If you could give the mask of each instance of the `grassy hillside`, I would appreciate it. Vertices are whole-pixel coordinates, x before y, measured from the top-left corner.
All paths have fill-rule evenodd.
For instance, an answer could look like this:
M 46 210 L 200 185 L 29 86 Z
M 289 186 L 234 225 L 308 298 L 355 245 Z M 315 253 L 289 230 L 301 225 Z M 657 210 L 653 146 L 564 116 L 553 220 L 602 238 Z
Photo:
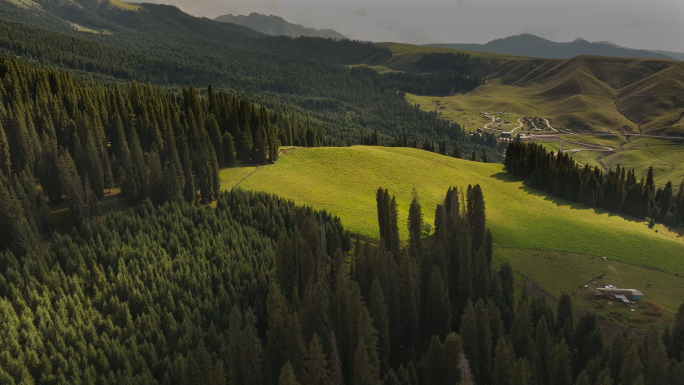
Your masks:
M 407 95 L 407 100 L 420 104 L 427 110 L 448 109 L 440 112 L 450 118 L 448 111 L 454 111 L 453 116 L 465 112 L 483 110 L 549 117 L 555 127 L 580 132 L 595 132 L 660 133 L 679 134 L 684 133 L 680 123 L 684 115 L 684 63 L 671 60 L 657 60 L 614 58 L 593 56 L 581 56 L 566 60 L 548 59 L 527 59 L 511 56 L 500 56 L 502 63 L 490 77 L 490 82 L 466 94 L 457 94 L 441 98 L 429 97 L 427 101 L 419 95 Z M 412 56 L 410 46 L 401 50 L 391 46 L 394 56 L 387 66 L 394 69 L 402 68 L 402 56 L 410 63 Z
M 558 293 L 556 286 L 570 289 L 607 270 L 605 266 L 585 270 L 581 258 L 607 257 L 610 264 L 630 271 L 630 278 L 619 274 L 614 281 L 643 288 L 648 282 L 673 282 L 669 287 L 684 287 L 684 279 L 674 274 L 684 275 L 684 241 L 681 228 L 678 233 L 659 226 L 653 231 L 640 221 L 568 203 L 528 188 L 504 172 L 501 165 L 470 162 L 409 148 L 360 147 L 295 149 L 284 154 L 276 164 L 259 168 L 247 167 L 226 169 L 221 172 L 223 188 L 229 189 L 239 184 L 240 188 L 270 192 L 315 208 L 328 210 L 341 218 L 346 229 L 374 238 L 378 238 L 375 191 L 380 185 L 398 198 L 400 223 L 405 224 L 412 191 L 416 187 L 422 205 L 424 220 L 433 222 L 435 206 L 449 186 L 457 186 L 460 190 L 478 182 L 483 188 L 487 207 L 487 219 L 495 240 L 497 258 L 510 260 L 522 275 L 534 280 L 553 295 Z M 556 262 L 545 265 L 524 263 L 520 253 L 550 258 L 554 255 L 574 255 L 573 259 L 566 261 L 562 273 L 552 280 L 548 278 L 559 266 Z M 684 301 L 684 291 L 661 290 L 658 302 L 668 307 Z M 400 226 L 401 238 L 407 239 L 406 226 Z
M 426 221 L 432 221 L 434 207 L 451 184 L 460 188 L 477 183 L 483 187 L 488 209 L 488 220 L 498 246 L 563 251 L 609 257 L 630 263 L 654 267 L 662 270 L 684 274 L 684 253 L 684 242 L 677 234 L 660 229 L 658 233 L 648 229 L 643 223 L 579 205 L 572 205 L 528 188 L 504 172 L 501 164 L 484 164 L 455 159 L 419 150 L 407 148 L 355 147 L 345 148 L 296 149 L 286 154 L 274 165 L 262 167 L 240 183 L 241 188 L 268 191 L 317 208 L 325 208 L 340 216 L 350 231 L 377 238 L 378 234 L 375 213 L 375 189 L 381 185 L 397 197 L 400 208 L 400 221 L 405 222 L 413 188 L 418 190 Z M 245 172 L 240 169 L 224 169 L 224 177 L 229 177 L 234 171 Z M 406 230 L 402 227 L 402 238 L 406 238 Z M 225 188 L 233 187 L 226 183 Z

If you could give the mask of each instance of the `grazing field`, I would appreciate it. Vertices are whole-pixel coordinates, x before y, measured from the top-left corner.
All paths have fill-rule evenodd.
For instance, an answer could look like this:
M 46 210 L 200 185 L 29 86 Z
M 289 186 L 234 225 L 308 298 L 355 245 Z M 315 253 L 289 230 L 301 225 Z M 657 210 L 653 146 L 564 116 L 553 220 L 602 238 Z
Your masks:
M 261 167 L 240 183 L 240 188 L 269 192 L 318 209 L 326 209 L 340 216 L 346 228 L 366 236 L 378 238 L 375 191 L 380 185 L 398 198 L 400 222 L 405 224 L 413 188 L 418 192 L 426 221 L 432 222 L 435 206 L 449 186 L 455 186 L 462 190 L 469 184 L 481 184 L 485 195 L 488 224 L 492 231 L 497 247 L 560 251 L 608 258 L 638 266 L 645 266 L 671 273 L 684 274 L 684 241 L 679 233 L 657 225 L 657 232 L 648 228 L 644 222 L 576 204 L 552 197 L 527 187 L 504 172 L 502 165 L 471 162 L 409 148 L 355 147 L 345 148 L 325 148 L 297 149 L 289 152 L 273 165 Z M 240 169 L 227 169 L 220 174 L 227 181 L 243 179 L 232 175 L 234 171 L 243 176 L 245 171 Z M 403 240 L 408 236 L 403 225 L 400 230 Z M 231 182 L 226 182 L 223 188 L 232 188 Z
M 513 57 L 502 57 L 485 84 L 470 92 L 431 99 L 438 102 L 439 107 L 455 111 L 497 111 L 501 113 L 515 113 L 526 116 L 542 116 L 550 119 L 554 127 L 575 132 L 653 133 L 673 135 L 681 135 L 684 115 L 684 63 L 678 61 L 614 58 L 594 56 L 579 56 L 568 60 L 550 59 L 529 59 Z M 413 47 L 409 45 L 388 45 L 395 56 L 383 65 L 394 70 L 410 71 L 413 62 L 423 55 L 422 50 L 429 47 Z M 407 95 L 407 100 L 417 103 L 418 95 Z M 430 104 L 422 103 L 429 110 Z
M 552 302 L 565 292 L 571 293 L 575 309 L 579 312 L 593 312 L 609 322 L 626 326 L 632 329 L 644 331 L 652 324 L 665 324 L 672 321 L 672 315 L 684 301 L 684 277 L 617 261 L 588 255 L 553 251 L 508 248 L 498 247 L 495 252 L 495 261 L 509 261 L 519 275 L 516 281 L 520 286 L 525 280 L 530 280 L 550 298 Z M 593 286 L 610 284 L 622 288 L 632 288 L 644 292 L 644 300 L 636 302 L 634 307 L 622 305 L 614 301 L 592 299 L 589 294 Z M 532 290 L 532 294 L 541 294 L 537 291 Z

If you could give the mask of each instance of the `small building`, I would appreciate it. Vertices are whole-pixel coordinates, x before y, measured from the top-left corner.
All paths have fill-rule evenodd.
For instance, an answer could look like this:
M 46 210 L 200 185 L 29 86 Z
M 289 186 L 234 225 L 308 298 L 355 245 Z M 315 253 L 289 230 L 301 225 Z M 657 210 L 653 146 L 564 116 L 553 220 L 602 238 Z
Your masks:
M 511 133 L 507 131 L 503 131 L 499 136 L 501 138 L 511 138 Z
M 604 299 L 613 299 L 618 300 L 623 302 L 627 302 L 641 300 L 643 296 L 643 293 L 637 290 L 633 289 L 619 289 L 611 285 L 601 288 L 597 288 L 595 292 L 592 292 L 592 296 L 595 298 Z

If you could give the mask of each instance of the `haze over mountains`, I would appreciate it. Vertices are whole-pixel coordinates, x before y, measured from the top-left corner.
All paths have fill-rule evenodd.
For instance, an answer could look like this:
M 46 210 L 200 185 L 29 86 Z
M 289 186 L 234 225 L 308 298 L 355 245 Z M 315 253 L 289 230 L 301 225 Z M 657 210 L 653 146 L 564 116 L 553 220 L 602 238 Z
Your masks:
M 308 28 L 302 25 L 290 23 L 278 16 L 272 15 L 267 15 L 255 13 L 247 15 L 239 15 L 235 16 L 230 14 L 220 16 L 214 19 L 215 21 L 232 23 L 244 26 L 269 35 L 276 36 L 281 36 L 298 37 L 302 36 L 346 39 L 347 37 L 331 29 L 320 29 Z
M 641 50 L 622 47 L 608 42 L 589 42 L 583 39 L 579 38 L 571 42 L 555 42 L 530 34 L 521 34 L 491 41 L 485 44 L 428 44 L 428 46 L 482 52 L 516 55 L 543 58 L 567 59 L 580 55 L 592 55 L 616 57 L 628 57 L 650 59 L 671 59 L 684 60 L 684 54 L 664 51 L 657 51 Z

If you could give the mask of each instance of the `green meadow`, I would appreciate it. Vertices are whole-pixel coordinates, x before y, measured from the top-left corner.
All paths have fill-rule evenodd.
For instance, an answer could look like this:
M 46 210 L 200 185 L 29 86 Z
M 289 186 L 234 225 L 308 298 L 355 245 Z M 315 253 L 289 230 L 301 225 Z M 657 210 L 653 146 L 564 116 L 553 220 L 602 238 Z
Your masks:
M 274 164 L 261 167 L 240 183 L 240 188 L 269 192 L 318 209 L 324 209 L 339 215 L 347 229 L 374 238 L 378 238 L 375 192 L 378 187 L 386 188 L 398 199 L 400 221 L 405 224 L 413 189 L 417 191 L 426 221 L 433 222 L 435 207 L 450 186 L 466 189 L 469 184 L 481 184 L 487 205 L 487 219 L 498 247 L 562 251 L 610 258 L 635 265 L 646 266 L 668 272 L 684 274 L 684 239 L 677 233 L 658 226 L 657 231 L 648 228 L 644 222 L 558 199 L 524 186 L 520 181 L 506 174 L 501 164 L 486 164 L 456 159 L 416 149 L 354 146 L 347 148 L 302 148 L 290 151 Z M 244 168 L 232 168 L 222 171 L 223 187 L 229 189 L 246 175 Z M 403 240 L 408 236 L 404 225 L 400 230 Z
M 603 301 L 588 301 L 585 295 L 572 296 L 578 310 L 592 310 L 608 321 L 639 330 L 654 322 L 667 322 L 684 297 L 684 228 L 669 229 L 660 225 L 650 230 L 645 222 L 567 202 L 526 187 L 523 183 L 505 173 L 501 164 L 486 164 L 456 159 L 416 149 L 356 146 L 345 148 L 292 148 L 273 165 L 228 168 L 221 171 L 222 188 L 230 189 L 239 183 L 239 188 L 268 192 L 315 208 L 328 210 L 341 218 L 346 229 L 354 233 L 377 239 L 378 233 L 375 192 L 381 186 L 397 197 L 400 223 L 406 224 L 413 189 L 418 193 L 425 221 L 433 223 L 435 206 L 451 185 L 463 190 L 470 184 L 481 184 L 485 196 L 488 226 L 493 234 L 495 245 L 495 258 L 498 262 L 509 261 L 516 271 L 518 284 L 530 279 L 549 295 L 557 298 L 561 291 L 587 293 L 583 286 L 587 280 L 602 274 L 604 278 L 602 283 L 644 290 L 646 302 L 637 305 L 636 312 L 613 307 Z M 643 306 L 655 306 L 663 309 L 663 315 L 648 315 Z M 406 226 L 402 225 L 399 233 L 404 241 L 407 237 Z

